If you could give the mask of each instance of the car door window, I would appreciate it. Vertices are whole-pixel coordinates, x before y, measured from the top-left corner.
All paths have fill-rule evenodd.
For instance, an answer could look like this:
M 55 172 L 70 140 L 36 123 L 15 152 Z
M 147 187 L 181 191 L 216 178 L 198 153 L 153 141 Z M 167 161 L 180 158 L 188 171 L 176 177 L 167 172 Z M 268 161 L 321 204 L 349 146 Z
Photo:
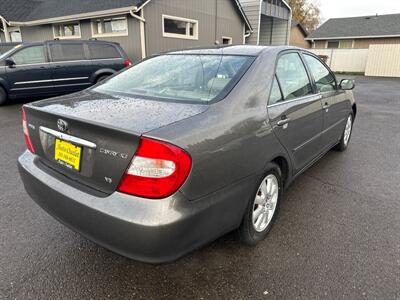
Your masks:
M 273 85 L 272 83 L 271 93 L 269 101 L 269 105 L 272 105 L 282 101 L 283 99 L 281 91 L 276 76 L 274 76 Z
M 283 100 L 289 100 L 309 95 L 313 93 L 312 87 L 304 65 L 298 53 L 289 53 L 281 56 L 278 61 L 276 75 L 279 81 L 282 90 L 283 96 Z
M 85 54 L 84 48 L 84 44 L 82 43 L 61 43 L 59 44 L 50 44 L 50 50 L 53 62 L 57 62 L 68 61 L 85 60 L 86 59 Z
M 317 88 L 319 92 L 327 92 L 332 91 L 336 89 L 336 82 L 335 78 L 329 70 L 316 58 L 310 55 L 305 54 L 304 56 L 307 63 L 314 78 Z
M 21 50 L 16 53 L 13 55 L 11 57 L 17 65 L 36 64 L 45 63 L 46 61 L 44 50 L 43 46 L 33 46 Z

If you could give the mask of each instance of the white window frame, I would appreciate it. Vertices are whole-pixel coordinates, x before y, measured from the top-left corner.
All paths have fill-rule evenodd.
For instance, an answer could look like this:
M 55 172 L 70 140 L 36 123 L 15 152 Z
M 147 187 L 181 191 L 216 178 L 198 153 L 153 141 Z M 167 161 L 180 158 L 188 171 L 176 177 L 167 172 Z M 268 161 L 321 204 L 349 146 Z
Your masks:
M 126 16 L 121 16 L 119 17 L 108 17 L 92 19 L 91 21 L 91 25 L 92 37 L 96 38 L 99 37 L 113 37 L 128 36 L 129 34 L 128 20 Z M 110 20 L 124 20 L 125 22 L 126 30 L 125 32 L 105 33 L 101 33 L 97 32 L 97 22 L 99 21 L 103 22 Z
M 197 20 L 179 17 L 168 15 L 164 15 L 163 13 L 162 18 L 162 29 L 163 37 L 172 38 L 182 39 L 193 40 L 198 40 L 199 38 L 199 21 Z M 187 22 L 187 26 L 191 23 L 195 25 L 194 28 L 194 34 L 192 37 L 189 33 L 189 26 L 186 27 L 186 34 L 178 34 L 165 32 L 165 19 L 169 19 L 170 20 Z
M 22 33 L 20 27 L 8 27 L 8 30 L 10 37 L 11 42 L 21 42 L 23 41 L 22 37 Z M 19 32 L 20 34 L 21 40 L 19 41 L 12 41 L 12 39 L 11 41 L 12 37 L 11 33 L 13 32 Z
M 232 45 L 233 43 L 233 38 L 231 37 L 226 36 L 222 36 L 222 45 L 223 43 L 224 38 L 225 40 L 229 40 L 228 44 L 224 44 L 227 45 Z
M 80 39 L 82 34 L 81 25 L 79 21 L 75 21 L 77 22 L 73 22 L 61 23 L 53 24 L 53 35 L 55 39 L 61 39 L 59 40 L 66 39 L 64 40 L 75 39 Z M 63 27 L 71 24 L 78 24 L 79 28 L 79 35 L 67 36 L 59 36 L 59 31 L 57 30 L 59 26 L 61 26 Z

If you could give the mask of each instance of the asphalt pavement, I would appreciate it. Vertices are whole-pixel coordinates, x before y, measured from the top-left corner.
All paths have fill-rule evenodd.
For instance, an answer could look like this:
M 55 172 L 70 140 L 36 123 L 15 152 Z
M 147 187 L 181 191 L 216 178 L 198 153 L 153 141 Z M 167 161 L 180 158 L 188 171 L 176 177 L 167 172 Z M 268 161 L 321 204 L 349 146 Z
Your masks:
M 279 216 L 267 239 L 255 248 L 242 246 L 231 233 L 171 264 L 154 266 L 132 261 L 102 248 L 66 228 L 48 215 L 33 202 L 25 192 L 17 171 L 16 159 L 25 149 L 21 126 L 20 107 L 22 102 L 0 108 L 0 299 L 157 299 L 161 298 L 172 299 L 272 299 L 276 298 L 297 299 L 325 298 L 330 299 L 400 299 L 400 80 L 357 77 L 355 93 L 358 103 L 358 113 L 350 147 L 346 153 L 331 152 L 294 182 L 284 196 Z

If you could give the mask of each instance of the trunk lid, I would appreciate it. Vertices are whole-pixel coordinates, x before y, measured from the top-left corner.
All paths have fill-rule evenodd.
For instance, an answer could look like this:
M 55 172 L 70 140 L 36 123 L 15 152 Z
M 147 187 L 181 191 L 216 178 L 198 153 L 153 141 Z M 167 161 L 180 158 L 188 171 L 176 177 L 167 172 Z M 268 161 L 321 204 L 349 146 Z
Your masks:
M 29 131 L 32 142 L 40 162 L 68 178 L 78 183 L 109 195 L 116 190 L 138 147 L 141 135 L 147 132 L 204 112 L 208 106 L 202 105 L 167 102 L 112 96 L 96 93 L 89 91 L 33 103 L 25 106 Z M 70 154 L 77 165 L 70 162 Z M 68 156 L 66 161 L 64 155 Z

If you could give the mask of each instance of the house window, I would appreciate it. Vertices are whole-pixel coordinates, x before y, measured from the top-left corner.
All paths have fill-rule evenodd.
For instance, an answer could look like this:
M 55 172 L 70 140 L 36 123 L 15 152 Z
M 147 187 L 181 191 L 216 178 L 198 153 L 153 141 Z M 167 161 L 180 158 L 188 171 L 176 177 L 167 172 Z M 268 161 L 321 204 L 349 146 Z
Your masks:
M 163 37 L 178 38 L 187 39 L 198 40 L 198 21 L 189 19 L 172 16 L 164 15 L 162 16 L 163 32 Z
M 339 43 L 339 48 L 344 49 L 352 49 L 353 47 L 353 40 L 341 40 Z
M 222 37 L 222 44 L 227 45 L 231 45 L 232 43 L 232 38 L 230 37 Z
M 11 42 L 22 42 L 22 37 L 21 32 L 19 27 L 10 27 L 9 29 L 10 39 L 11 37 Z
M 120 36 L 127 36 L 128 34 L 128 25 L 127 18 L 125 17 L 119 17 L 117 18 L 107 18 L 92 20 L 92 36 L 95 37 Z
M 327 47 L 325 47 L 331 49 L 335 49 L 339 48 L 339 41 L 329 41 L 327 43 Z
M 75 23 L 61 24 L 59 24 L 53 25 L 54 38 L 62 39 L 66 39 L 81 38 L 80 22 L 75 22 Z
M 353 47 L 353 40 L 341 40 L 339 41 L 328 41 L 326 44 L 326 48 L 333 49 L 339 49 L 337 48 L 344 49 L 352 49 Z

